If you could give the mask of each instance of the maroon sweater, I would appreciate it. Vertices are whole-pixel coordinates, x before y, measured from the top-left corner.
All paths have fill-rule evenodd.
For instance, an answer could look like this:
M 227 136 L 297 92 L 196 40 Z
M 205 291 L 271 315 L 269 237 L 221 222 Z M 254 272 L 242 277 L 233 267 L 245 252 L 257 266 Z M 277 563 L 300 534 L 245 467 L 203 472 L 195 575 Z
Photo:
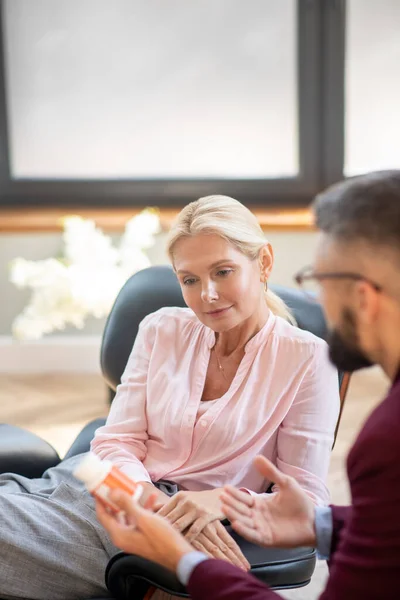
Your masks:
M 387 398 L 376 408 L 365 424 L 348 456 L 347 468 L 351 489 L 352 507 L 332 507 L 333 517 L 333 531 L 329 578 L 325 589 L 319 600 L 387 600 L 400 598 L 400 371 Z M 199 564 L 194 570 L 189 582 L 188 589 L 193 600 L 246 600 L 277 600 L 281 597 L 252 576 L 223 561 L 209 559 Z

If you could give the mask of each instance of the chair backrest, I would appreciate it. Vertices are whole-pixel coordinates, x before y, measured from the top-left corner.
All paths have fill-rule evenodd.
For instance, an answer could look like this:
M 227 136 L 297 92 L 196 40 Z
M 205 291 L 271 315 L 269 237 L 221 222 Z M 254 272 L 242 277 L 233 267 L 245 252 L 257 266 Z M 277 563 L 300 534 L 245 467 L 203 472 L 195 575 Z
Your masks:
M 133 275 L 125 284 L 119 293 L 105 325 L 101 349 L 101 366 L 104 378 L 113 391 L 119 383 L 129 357 L 141 321 L 149 314 L 163 307 L 170 306 L 185 307 L 179 283 L 171 267 L 167 266 L 152 266 Z M 302 292 L 298 290 L 276 285 L 270 285 L 271 289 L 282 298 L 291 310 L 300 328 L 311 332 L 321 338 L 326 339 L 327 329 L 325 319 L 320 305 Z M 341 389 L 341 414 L 348 383 L 347 376 L 343 373 L 339 373 L 339 382 Z

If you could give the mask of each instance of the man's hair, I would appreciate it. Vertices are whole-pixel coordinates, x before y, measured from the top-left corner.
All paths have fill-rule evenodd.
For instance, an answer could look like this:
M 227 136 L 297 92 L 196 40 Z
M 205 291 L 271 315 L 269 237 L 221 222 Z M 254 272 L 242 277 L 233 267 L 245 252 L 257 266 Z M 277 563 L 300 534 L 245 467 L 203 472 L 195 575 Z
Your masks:
M 349 179 L 334 185 L 318 195 L 314 201 L 313 208 L 317 227 L 322 231 L 331 235 L 339 241 L 350 242 L 366 241 L 377 246 L 388 246 L 395 250 L 400 250 L 400 169 L 374 172 Z

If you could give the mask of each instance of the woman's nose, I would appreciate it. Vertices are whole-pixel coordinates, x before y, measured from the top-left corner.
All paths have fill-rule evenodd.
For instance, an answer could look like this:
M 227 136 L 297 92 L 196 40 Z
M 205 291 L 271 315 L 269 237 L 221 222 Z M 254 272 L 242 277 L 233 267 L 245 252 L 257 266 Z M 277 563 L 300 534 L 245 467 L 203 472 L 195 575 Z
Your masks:
M 218 293 L 215 285 L 213 282 L 209 282 L 203 286 L 202 291 L 201 297 L 203 302 L 210 302 L 218 300 Z

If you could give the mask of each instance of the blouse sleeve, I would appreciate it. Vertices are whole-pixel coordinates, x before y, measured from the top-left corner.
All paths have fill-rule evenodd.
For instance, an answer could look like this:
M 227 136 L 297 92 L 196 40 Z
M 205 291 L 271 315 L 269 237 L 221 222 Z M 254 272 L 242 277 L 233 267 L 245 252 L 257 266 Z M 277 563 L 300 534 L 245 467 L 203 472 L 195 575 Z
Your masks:
M 149 362 L 154 341 L 158 317 L 157 313 L 152 313 L 141 322 L 134 345 L 111 407 L 105 426 L 99 428 L 96 433 L 90 449 L 103 459 L 109 459 L 134 480 L 139 481 L 151 481 L 149 474 L 143 465 L 143 461 L 147 453 L 146 442 L 148 438 L 146 409 L 147 381 Z
M 339 392 L 338 373 L 329 361 L 327 354 L 327 347 L 325 343 L 317 343 L 314 348 L 308 366 L 293 403 L 279 428 L 277 442 L 277 467 L 284 473 L 294 477 L 311 498 L 316 505 L 326 505 L 329 500 L 329 493 L 326 484 L 331 452 L 334 439 L 334 434 L 339 412 Z

